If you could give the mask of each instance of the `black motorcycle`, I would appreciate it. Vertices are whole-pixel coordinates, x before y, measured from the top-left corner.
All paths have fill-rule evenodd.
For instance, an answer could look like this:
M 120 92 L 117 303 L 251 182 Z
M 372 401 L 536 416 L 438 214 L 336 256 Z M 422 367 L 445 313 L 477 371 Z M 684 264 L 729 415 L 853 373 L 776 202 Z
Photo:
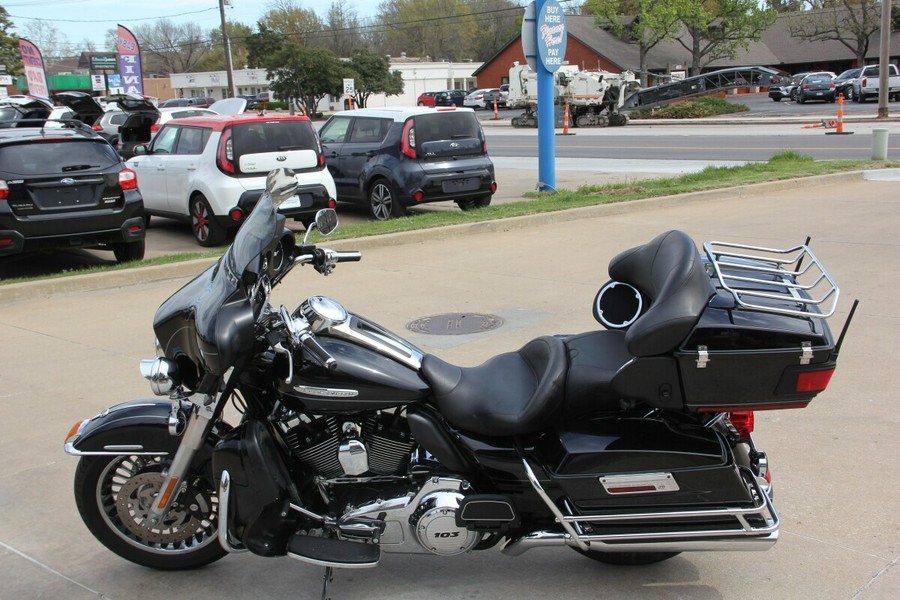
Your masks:
M 361 260 L 359 252 L 339 252 L 295 240 L 276 207 L 295 193 L 296 180 L 288 170 L 270 173 L 268 188 L 223 257 L 161 305 L 153 319 L 160 357 L 140 364 L 155 393 L 168 399 L 125 402 L 73 426 L 65 451 L 81 457 L 75 477 L 75 499 L 84 522 L 100 542 L 129 561 L 160 569 L 192 569 L 245 549 L 262 556 L 287 556 L 330 568 L 375 567 L 382 552 L 453 555 L 500 545 L 504 554 L 517 555 L 535 547 L 565 546 L 604 563 L 641 564 L 660 561 L 686 550 L 766 550 L 776 542 L 779 530 L 766 454 L 752 442 L 753 411 L 804 407 L 828 385 L 840 351 L 825 320 L 835 311 L 839 289 L 806 244 L 785 251 L 710 241 L 701 254 L 686 234 L 673 230 L 615 257 L 594 304 L 594 315 L 606 328 L 575 335 L 544 336 L 472 368 L 455 367 L 323 296 L 311 296 L 292 312 L 269 304 L 270 291 L 298 264 L 328 276 L 339 262 Z M 315 226 L 325 236 L 338 224 L 333 210 L 318 214 Z M 241 414 L 238 423 L 226 423 L 223 413 L 230 401 Z

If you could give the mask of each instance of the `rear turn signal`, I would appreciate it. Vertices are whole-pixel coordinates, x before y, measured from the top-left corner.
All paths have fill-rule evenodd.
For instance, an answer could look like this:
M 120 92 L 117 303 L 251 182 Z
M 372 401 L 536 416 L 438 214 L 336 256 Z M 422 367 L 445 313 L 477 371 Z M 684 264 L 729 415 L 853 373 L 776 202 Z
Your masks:
M 127 190 L 136 189 L 138 185 L 136 173 L 132 169 L 126 168 L 119 172 L 119 184 L 122 190 Z
M 229 215 L 232 220 L 236 222 L 241 220 L 244 215 L 243 211 L 239 208 L 234 208 L 230 210 Z
M 753 412 L 748 411 L 744 412 L 735 412 L 729 413 L 729 420 L 737 431 L 740 441 L 747 441 L 754 429 L 755 421 Z
M 9 189 L 7 184 L 5 180 L 0 179 L 0 199 L 4 199 L 8 198 L 9 193 Z
M 418 190 L 413 193 L 413 198 L 415 202 L 420 202 L 424 199 L 425 195 L 423 191 L 422 190 Z
M 835 369 L 827 369 L 829 370 L 803 372 L 798 375 L 796 387 L 796 392 L 820 392 L 826 389 Z
M 492 193 L 496 192 L 496 191 L 498 187 L 496 182 L 492 182 L 491 185 L 491 189 Z
M 416 152 L 415 131 L 413 119 L 409 119 L 404 126 L 401 138 L 401 151 L 404 155 L 414 159 L 417 157 Z

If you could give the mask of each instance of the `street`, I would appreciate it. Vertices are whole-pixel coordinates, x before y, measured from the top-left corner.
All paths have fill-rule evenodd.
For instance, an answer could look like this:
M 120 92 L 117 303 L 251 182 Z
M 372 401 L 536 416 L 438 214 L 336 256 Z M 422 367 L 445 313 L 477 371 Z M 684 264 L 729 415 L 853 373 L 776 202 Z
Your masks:
M 867 181 L 857 174 L 822 178 L 799 193 L 786 183 L 771 183 L 713 196 L 706 194 L 599 207 L 493 224 L 454 227 L 442 232 L 367 241 L 362 262 L 342 265 L 328 279 L 299 268 L 277 290 L 273 301 L 292 307 L 312 293 L 328 295 L 448 361 L 471 366 L 542 334 L 596 329 L 589 307 L 611 256 L 672 227 L 686 230 L 696 242 L 715 239 L 785 248 L 812 236 L 812 247 L 843 289 L 832 327 L 837 333 L 854 298 L 862 300 L 831 386 L 806 409 L 756 412 L 756 443 L 769 454 L 782 537 L 770 552 L 689 552 L 657 565 L 630 568 L 601 565 L 564 548 L 534 550 L 513 559 L 494 550 L 452 557 L 385 555 L 377 569 L 337 571 L 330 593 L 333 600 L 521 599 L 567 597 L 632 599 L 665 598 L 749 600 L 760 598 L 815 598 L 819 600 L 886 600 L 900 593 L 898 518 L 900 462 L 894 386 L 888 374 L 896 369 L 894 351 L 900 330 L 894 305 L 900 282 L 900 251 L 895 233 L 900 225 L 896 181 Z M 63 454 L 62 442 L 71 424 L 121 401 L 151 396 L 136 364 L 153 353 L 152 317 L 157 306 L 188 279 L 184 274 L 131 285 L 110 274 L 95 279 L 92 290 L 66 291 L 39 284 L 20 297 L 4 296 L 0 313 L 0 384 L 3 412 L 0 449 L 0 571 L 4 598 L 87 599 L 247 598 L 312 600 L 320 598 L 323 569 L 286 558 L 267 559 L 245 554 L 233 555 L 198 571 L 161 573 L 132 565 L 103 548 L 80 522 L 71 491 L 77 459 Z M 452 309 L 501 315 L 505 325 L 488 333 L 441 337 L 406 332 L 407 322 Z

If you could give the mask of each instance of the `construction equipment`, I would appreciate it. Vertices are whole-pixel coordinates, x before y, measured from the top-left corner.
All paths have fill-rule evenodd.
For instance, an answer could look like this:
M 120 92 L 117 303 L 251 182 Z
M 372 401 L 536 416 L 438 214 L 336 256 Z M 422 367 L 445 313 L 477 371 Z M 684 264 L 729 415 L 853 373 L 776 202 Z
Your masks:
M 572 122 L 578 127 L 617 126 L 625 125 L 628 119 L 620 110 L 628 96 L 639 89 L 639 82 L 632 72 L 614 73 L 601 70 L 582 70 L 572 65 L 564 65 L 554 76 L 554 104 L 564 105 L 568 103 Z M 516 63 L 510 70 L 508 108 L 526 108 L 526 113 L 512 119 L 513 127 L 535 127 L 537 123 L 536 113 L 537 93 L 537 75 L 529 66 Z

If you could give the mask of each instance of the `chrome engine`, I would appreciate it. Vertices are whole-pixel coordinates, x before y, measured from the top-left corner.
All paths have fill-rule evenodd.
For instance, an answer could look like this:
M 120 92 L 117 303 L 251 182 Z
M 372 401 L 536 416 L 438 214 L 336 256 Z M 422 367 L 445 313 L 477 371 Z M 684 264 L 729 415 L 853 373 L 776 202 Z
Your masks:
M 313 416 L 290 412 L 277 421 L 286 443 L 297 458 L 317 475 L 321 487 L 328 490 L 327 495 L 345 507 L 337 511 L 345 513 L 337 520 L 335 530 L 342 539 L 377 542 L 384 552 L 407 553 L 430 553 L 447 556 L 468 552 L 480 542 L 482 534 L 457 525 L 456 515 L 463 499 L 472 491 L 469 483 L 458 478 L 421 475 L 410 478 L 411 459 L 417 445 L 403 417 L 391 412 L 377 412 L 354 419 L 338 416 Z M 368 497 L 338 501 L 342 488 L 348 492 L 366 479 L 370 482 Z
M 367 415 L 357 421 L 338 416 L 309 416 L 304 414 L 290 413 L 277 422 L 285 441 L 297 458 L 319 476 L 328 479 L 346 476 L 377 475 L 405 475 L 416 443 L 403 418 L 393 413 L 379 412 Z
M 397 553 L 420 553 L 427 552 L 444 556 L 449 556 L 469 551 L 480 542 L 482 534 L 456 525 L 456 515 L 462 500 L 472 487 L 463 480 L 445 477 L 431 477 L 414 493 L 385 500 L 378 500 L 350 511 L 343 515 L 338 522 L 339 531 L 342 525 L 383 520 L 384 528 L 378 543 L 383 551 Z

